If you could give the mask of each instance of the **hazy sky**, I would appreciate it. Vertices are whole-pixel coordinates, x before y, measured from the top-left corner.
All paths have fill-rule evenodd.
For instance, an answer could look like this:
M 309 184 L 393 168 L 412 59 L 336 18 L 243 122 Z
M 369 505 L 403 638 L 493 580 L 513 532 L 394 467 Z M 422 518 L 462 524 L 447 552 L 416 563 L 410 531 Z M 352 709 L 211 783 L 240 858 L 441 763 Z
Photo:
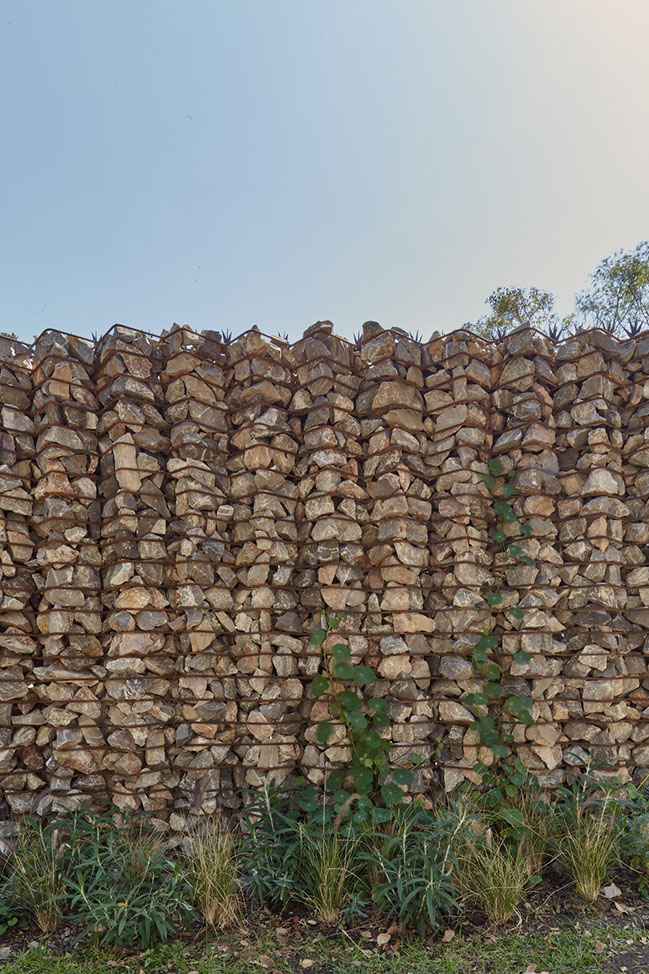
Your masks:
M 295 338 L 316 319 L 329 318 L 348 337 L 368 318 L 424 333 L 451 329 L 482 314 L 486 296 L 498 285 L 535 285 L 556 292 L 563 312 L 601 258 L 649 237 L 649 81 L 649 2 L 642 0 L 98 0 L 4 0 L 0 6 L 0 81 L 2 93 L 0 329 L 28 338 L 50 326 L 89 336 L 119 322 L 156 332 L 175 321 L 238 333 L 252 325 Z

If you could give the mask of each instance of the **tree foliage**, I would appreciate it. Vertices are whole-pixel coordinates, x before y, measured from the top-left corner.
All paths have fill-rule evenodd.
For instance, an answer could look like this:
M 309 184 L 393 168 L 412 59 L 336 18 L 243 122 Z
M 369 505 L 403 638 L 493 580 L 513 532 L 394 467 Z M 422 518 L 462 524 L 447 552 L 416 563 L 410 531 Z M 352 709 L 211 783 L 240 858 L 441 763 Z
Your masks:
M 576 296 L 577 320 L 582 327 L 599 327 L 619 336 L 631 336 L 649 328 L 649 241 L 642 241 L 631 252 L 620 251 L 602 261 L 591 276 L 591 286 Z
M 482 316 L 473 328 L 480 336 L 488 340 L 499 339 L 521 327 L 533 327 L 554 337 L 554 333 L 561 330 L 560 320 L 554 309 L 555 296 L 550 292 L 533 287 L 525 288 L 499 287 L 488 296 L 487 302 L 491 308 L 490 313 Z

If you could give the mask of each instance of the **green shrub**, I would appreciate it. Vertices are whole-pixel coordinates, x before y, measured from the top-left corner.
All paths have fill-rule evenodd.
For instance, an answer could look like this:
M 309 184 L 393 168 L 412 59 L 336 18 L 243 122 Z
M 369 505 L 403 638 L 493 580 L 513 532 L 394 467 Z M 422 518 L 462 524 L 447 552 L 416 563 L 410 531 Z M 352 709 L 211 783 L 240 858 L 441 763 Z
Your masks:
M 401 927 L 415 929 L 423 936 L 427 925 L 434 930 L 442 923 L 447 915 L 457 908 L 456 874 L 458 865 L 457 850 L 464 836 L 472 832 L 467 807 L 457 805 L 435 812 L 426 809 L 419 803 L 396 809 L 392 830 L 371 835 L 365 858 L 372 871 L 372 898 L 380 913 L 388 920 L 395 920 Z
M 241 848 L 241 868 L 244 886 L 257 904 L 283 907 L 295 896 L 297 888 L 298 864 L 296 849 L 299 843 L 297 829 L 300 813 L 291 804 L 289 790 L 277 788 L 272 781 L 271 784 L 250 793 L 242 814 L 246 834 Z
M 86 935 L 101 946 L 128 947 L 137 943 L 143 949 L 164 941 L 177 932 L 178 923 L 189 922 L 194 916 L 191 904 L 191 891 L 178 863 L 171 858 L 159 837 L 140 821 L 127 816 L 123 824 L 117 827 L 110 812 L 100 815 L 90 813 L 76 816 L 69 826 L 69 834 L 71 867 L 67 881 L 70 919 L 80 927 L 79 939 Z

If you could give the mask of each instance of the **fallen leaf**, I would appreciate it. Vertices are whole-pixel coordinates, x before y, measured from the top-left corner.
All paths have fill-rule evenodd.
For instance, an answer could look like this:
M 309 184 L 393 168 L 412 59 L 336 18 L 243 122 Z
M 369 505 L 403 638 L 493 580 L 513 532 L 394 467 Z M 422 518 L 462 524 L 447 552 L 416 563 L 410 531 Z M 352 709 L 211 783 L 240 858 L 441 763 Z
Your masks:
M 377 945 L 380 947 L 384 946 L 388 944 L 391 938 L 391 934 L 386 932 L 387 933 L 381 933 L 377 935 L 376 940 Z
M 300 961 L 300 966 L 305 969 L 307 969 L 313 966 L 315 962 L 313 959 L 312 959 L 305 958 Z
M 615 901 L 614 906 L 617 911 L 623 914 L 631 913 L 634 912 L 634 908 L 628 906 L 621 902 Z
M 444 933 L 441 939 L 441 943 L 447 943 L 451 941 L 455 935 L 455 931 L 451 929 L 447 929 Z
M 603 887 L 601 891 L 604 896 L 609 899 L 613 899 L 622 895 L 622 891 L 615 883 L 611 883 L 609 886 Z
M 258 962 L 262 967 L 269 968 L 272 966 L 272 959 L 267 955 L 259 955 Z
M 605 944 L 601 941 L 596 939 L 595 944 L 595 952 L 599 954 L 603 952 L 605 948 Z
M 11 947 L 7 946 L 2 946 L 4 947 L 0 947 L 0 960 L 6 960 L 10 956 L 11 952 Z

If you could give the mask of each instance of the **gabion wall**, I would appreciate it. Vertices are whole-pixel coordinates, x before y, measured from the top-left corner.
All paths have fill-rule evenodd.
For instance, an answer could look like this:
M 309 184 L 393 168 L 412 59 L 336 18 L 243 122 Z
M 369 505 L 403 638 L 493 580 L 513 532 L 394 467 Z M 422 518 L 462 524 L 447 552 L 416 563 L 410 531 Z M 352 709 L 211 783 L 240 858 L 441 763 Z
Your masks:
M 534 699 L 534 725 L 516 727 L 517 753 L 549 788 L 591 757 L 624 780 L 649 768 L 649 428 L 649 336 L 621 342 L 597 330 L 557 343 L 524 329 L 493 345 L 462 331 L 420 343 L 368 321 L 359 346 L 333 336 L 331 323 L 319 322 L 293 345 L 253 330 L 225 346 L 219 334 L 177 327 L 157 338 L 117 325 L 97 343 L 47 330 L 31 347 L 0 336 L 0 809 L 13 814 L 49 811 L 99 799 L 158 812 L 183 828 L 198 814 L 239 804 L 242 789 L 299 772 L 315 784 L 348 757 L 342 731 L 326 748 L 316 743 L 315 724 L 329 715 L 308 689 L 320 666 L 320 649 L 308 643 L 325 607 L 346 612 L 342 628 L 356 661 L 374 666 L 380 677 L 372 691 L 390 699 L 392 761 L 408 764 L 414 751 L 428 759 L 416 773 L 415 791 L 456 788 L 480 755 L 463 697 L 471 689 L 471 650 L 485 623 L 502 631 L 505 659 L 521 647 L 533 656 L 527 666 L 510 665 L 506 683 Z M 516 509 L 534 529 L 523 547 L 535 562 L 509 571 L 506 603 L 528 609 L 516 627 L 479 595 L 497 555 L 488 535 L 492 506 L 481 477 L 495 455 L 518 470 Z

